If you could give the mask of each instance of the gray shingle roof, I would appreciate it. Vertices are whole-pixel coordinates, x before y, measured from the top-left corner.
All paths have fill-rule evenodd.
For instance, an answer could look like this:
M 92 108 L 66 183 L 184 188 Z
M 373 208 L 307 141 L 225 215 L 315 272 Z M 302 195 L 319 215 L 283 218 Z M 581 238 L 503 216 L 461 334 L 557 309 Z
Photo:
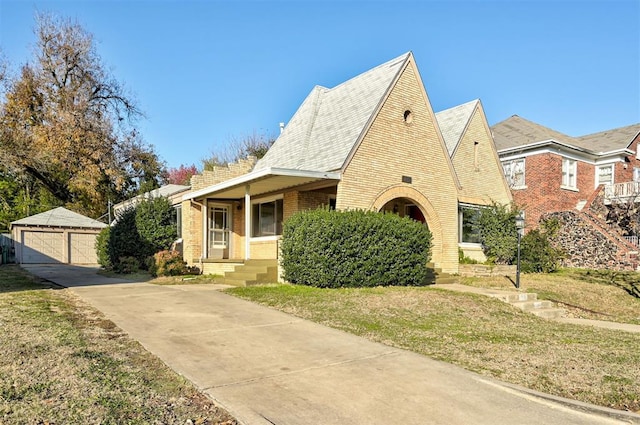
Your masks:
M 316 171 L 334 171 L 342 168 L 350 153 L 375 111 L 411 54 L 407 53 L 353 78 L 331 89 L 317 86 L 312 90 L 268 152 L 255 166 L 255 170 L 272 167 Z
M 103 228 L 108 226 L 103 223 L 80 214 L 73 212 L 62 207 L 58 207 L 49 211 L 34 215 L 12 222 L 11 226 L 17 225 L 32 226 L 66 227 L 81 228 Z
M 627 148 L 640 131 L 640 123 L 628 126 L 604 131 L 580 137 L 577 140 L 579 146 L 597 153 L 604 153 Z
M 478 99 L 439 112 L 435 114 L 436 118 L 447 148 L 450 157 L 452 156 L 467 125 L 479 101 Z
M 499 151 L 505 149 L 526 145 L 537 142 L 551 140 L 571 145 L 577 145 L 577 140 L 569 136 L 525 119 L 515 115 L 491 127 L 497 150 Z
M 640 124 L 636 124 L 579 137 L 571 137 L 515 115 L 491 127 L 496 145 L 498 151 L 538 142 L 551 140 L 570 145 L 577 148 L 585 150 L 593 154 L 602 154 L 627 148 L 640 131 Z

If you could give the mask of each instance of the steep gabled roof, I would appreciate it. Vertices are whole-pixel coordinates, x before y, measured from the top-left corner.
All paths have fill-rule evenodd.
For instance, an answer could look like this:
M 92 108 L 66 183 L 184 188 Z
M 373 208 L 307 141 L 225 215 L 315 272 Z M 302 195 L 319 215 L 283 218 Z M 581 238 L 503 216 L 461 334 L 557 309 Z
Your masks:
M 604 153 L 628 148 L 631 143 L 640 132 L 640 124 L 636 124 L 628 126 L 609 130 L 584 136 L 577 138 L 578 147 L 579 146 L 597 153 Z
M 478 99 L 439 112 L 435 114 L 437 121 L 450 157 L 452 156 L 469 121 L 479 101 Z
M 59 207 L 54 209 L 15 221 L 11 223 L 12 228 L 14 225 L 33 226 L 63 227 L 84 228 L 103 228 L 108 226 L 103 223 L 80 214 L 73 212 L 62 207 Z
M 411 55 L 407 53 L 353 78 L 331 89 L 317 86 L 312 90 L 268 152 L 256 165 L 254 171 L 274 167 L 278 168 L 316 171 L 332 171 L 341 169 L 380 103 Z
M 522 146 L 538 142 L 551 140 L 565 144 L 577 146 L 577 140 L 567 135 L 527 120 L 515 115 L 491 127 L 497 151 Z

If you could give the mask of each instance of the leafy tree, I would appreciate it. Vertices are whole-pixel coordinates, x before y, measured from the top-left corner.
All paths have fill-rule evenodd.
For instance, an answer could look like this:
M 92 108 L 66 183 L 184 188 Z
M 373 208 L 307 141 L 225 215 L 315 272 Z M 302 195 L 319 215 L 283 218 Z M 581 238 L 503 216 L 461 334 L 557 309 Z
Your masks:
M 194 164 L 187 166 L 181 165 L 177 168 L 170 168 L 168 171 L 168 175 L 167 182 L 170 184 L 185 185 L 189 185 L 191 177 L 199 173 L 198 169 Z
M 484 252 L 489 261 L 501 264 L 511 264 L 517 252 L 517 230 L 515 226 L 515 218 L 518 214 L 518 209 L 513 205 L 504 205 L 493 201 L 491 205 L 480 209 L 474 226 L 478 231 L 483 247 Z
M 218 151 L 214 151 L 211 156 L 202 160 L 204 170 L 211 170 L 217 166 L 223 166 L 254 155 L 258 159 L 263 157 L 275 141 L 275 137 L 264 134 L 260 134 L 254 131 L 253 133 L 242 138 L 231 138 L 225 147 Z
M 36 32 L 37 37 L 34 60 L 22 66 L 18 77 L 9 81 L 5 96 L 0 106 L 0 164 L 22 178 L 28 177 L 36 181 L 63 205 L 96 218 L 104 212 L 108 199 L 119 200 L 159 186 L 162 182 L 164 166 L 151 147 L 143 142 L 134 124 L 143 115 L 136 104 L 126 93 L 123 87 L 110 73 L 97 54 L 92 35 L 76 23 L 46 15 L 36 17 Z

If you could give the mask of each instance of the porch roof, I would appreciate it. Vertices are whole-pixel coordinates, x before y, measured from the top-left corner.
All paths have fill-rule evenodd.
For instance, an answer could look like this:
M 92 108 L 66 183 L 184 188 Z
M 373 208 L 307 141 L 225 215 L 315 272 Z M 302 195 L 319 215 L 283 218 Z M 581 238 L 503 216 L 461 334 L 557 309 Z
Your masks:
M 214 197 L 217 199 L 239 199 L 245 197 L 245 189 L 248 184 L 249 188 L 249 196 L 255 196 L 275 192 L 294 187 L 324 180 L 330 180 L 339 181 L 341 178 L 341 174 L 337 172 L 325 172 L 279 168 L 263 168 L 265 169 L 255 170 L 247 174 L 231 179 L 197 190 L 185 194 L 182 199 L 187 200 L 206 197 Z

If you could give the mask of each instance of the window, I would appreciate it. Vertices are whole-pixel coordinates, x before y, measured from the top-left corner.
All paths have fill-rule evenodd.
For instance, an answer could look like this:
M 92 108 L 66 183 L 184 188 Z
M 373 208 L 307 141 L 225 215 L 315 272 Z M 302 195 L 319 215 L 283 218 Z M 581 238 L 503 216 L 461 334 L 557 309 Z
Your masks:
M 480 208 L 473 206 L 465 206 L 461 205 L 459 208 L 459 242 L 464 243 L 481 243 L 477 222 L 480 214 Z
M 564 158 L 562 165 L 562 186 L 568 188 L 575 189 L 577 188 L 576 184 L 577 164 L 575 160 Z
M 597 173 L 596 186 L 601 185 L 609 185 L 613 183 L 613 164 L 597 167 Z
M 178 239 L 182 238 L 182 207 L 183 206 L 179 205 L 175 207 L 176 211 L 176 219 L 177 233 L 177 237 Z
M 509 161 L 502 162 L 503 166 L 504 174 L 508 184 L 512 188 L 525 188 L 525 159 L 523 158 Z
M 283 199 L 278 199 L 268 202 L 258 203 L 252 204 L 252 237 L 272 236 L 281 235 L 282 233 L 283 211 Z
M 633 172 L 633 181 L 636 182 L 640 182 L 640 168 L 638 167 L 634 167 Z

